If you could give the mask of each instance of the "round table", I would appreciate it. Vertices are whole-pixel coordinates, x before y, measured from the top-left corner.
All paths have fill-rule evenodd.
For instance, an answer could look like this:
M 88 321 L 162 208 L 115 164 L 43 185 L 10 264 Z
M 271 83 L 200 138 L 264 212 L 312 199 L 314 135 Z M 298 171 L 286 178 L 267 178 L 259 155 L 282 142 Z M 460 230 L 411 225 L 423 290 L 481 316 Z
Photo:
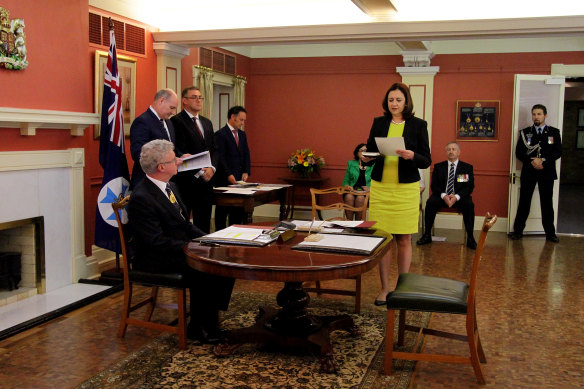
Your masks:
M 370 256 L 295 250 L 291 248 L 303 240 L 306 234 L 300 233 L 286 242 L 275 242 L 263 247 L 226 245 L 208 246 L 193 241 L 184 248 L 189 266 L 199 271 L 239 279 L 284 282 L 284 287 L 277 295 L 276 301 L 281 308 L 277 310 L 272 308 L 261 308 L 256 323 L 251 327 L 233 330 L 228 333 L 227 343 L 217 345 L 213 350 L 216 355 L 229 355 L 243 343 L 259 342 L 275 344 L 283 347 L 298 346 L 316 349 L 319 355 L 322 372 L 333 372 L 337 370 L 330 341 L 330 332 L 343 329 L 357 335 L 358 329 L 349 315 L 321 316 L 309 315 L 306 310 L 310 300 L 308 293 L 303 289 L 302 282 L 350 278 L 366 272 L 375 267 L 380 259 L 387 251 L 389 247 L 387 238 Z

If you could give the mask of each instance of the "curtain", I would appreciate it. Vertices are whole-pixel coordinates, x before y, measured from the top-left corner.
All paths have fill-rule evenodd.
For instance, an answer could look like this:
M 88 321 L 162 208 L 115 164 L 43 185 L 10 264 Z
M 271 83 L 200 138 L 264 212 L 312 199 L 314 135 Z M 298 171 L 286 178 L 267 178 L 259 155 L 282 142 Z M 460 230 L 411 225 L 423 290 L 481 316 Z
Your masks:
M 245 77 L 239 76 L 235 76 L 233 77 L 234 99 L 234 105 L 245 106 L 245 87 L 246 81 Z
M 213 77 L 214 73 L 212 69 L 201 66 L 196 66 L 198 70 L 196 85 L 200 90 L 205 99 L 205 103 L 203 105 L 202 115 L 208 118 L 212 117 L 211 116 L 213 104 Z

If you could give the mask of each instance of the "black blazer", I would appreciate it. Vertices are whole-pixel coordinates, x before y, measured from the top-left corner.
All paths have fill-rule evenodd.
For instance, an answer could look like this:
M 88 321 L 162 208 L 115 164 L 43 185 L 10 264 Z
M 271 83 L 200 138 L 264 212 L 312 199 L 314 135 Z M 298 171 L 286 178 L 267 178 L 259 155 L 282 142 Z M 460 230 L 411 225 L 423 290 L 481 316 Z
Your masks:
M 212 122 L 199 114 L 199 120 L 202 125 L 204 134 L 204 140 L 199 131 L 195 126 L 193 121 L 186 111 L 183 110 L 178 114 L 172 117 L 171 121 L 173 125 L 176 136 L 176 146 L 182 153 L 197 154 L 205 151 L 209 151 L 211 155 L 211 162 L 215 168 L 217 165 L 217 159 L 215 147 L 214 134 Z
M 414 151 L 414 159 L 409 161 L 399 157 L 398 164 L 398 183 L 412 183 L 420 180 L 419 169 L 423 169 L 428 168 L 431 164 L 431 156 L 429 146 L 427 127 L 427 122 L 416 117 L 406 120 L 403 133 L 405 148 Z M 375 118 L 372 125 L 367 143 L 367 152 L 379 152 L 375 141 L 375 137 L 387 137 L 391 120 L 391 117 L 385 116 Z M 383 155 L 376 158 L 371 177 L 374 181 L 381 181 L 382 177 L 385 157 Z
M 131 194 L 130 201 L 127 208 L 129 229 L 132 237 L 132 246 L 135 255 L 133 262 L 136 269 L 155 272 L 174 272 L 184 268 L 185 258 L 182 247 L 192 239 L 203 235 L 203 232 L 187 220 L 183 219 L 171 203 L 167 196 L 151 181 L 145 178 L 136 186 Z M 183 214 L 186 215 L 186 210 L 175 185 L 170 182 L 171 188 L 183 210 Z
M 561 157 L 562 150 L 560 133 L 558 129 L 546 125 L 543 130 L 542 135 L 538 135 L 535 126 L 528 127 L 520 131 L 519 138 L 516 145 L 516 157 L 523 162 L 521 173 L 521 179 L 535 179 L 540 178 L 553 180 L 557 179 L 556 165 L 555 161 Z M 527 153 L 527 148 L 523 140 L 522 133 L 526 140 L 531 147 L 539 143 L 540 147 L 540 156 L 545 159 L 542 170 L 535 169 L 531 164 L 531 159 L 537 157 L 537 151 L 534 151 L 530 154 Z
M 237 181 L 241 179 L 243 173 L 251 174 L 250 167 L 250 154 L 245 131 L 238 130 L 239 148 L 237 145 L 228 124 L 215 133 L 215 139 L 217 150 L 219 155 L 218 159 L 221 179 L 217 181 L 222 185 L 227 183 L 227 177 L 233 173 Z
M 459 160 L 455 171 L 454 194 L 459 195 L 461 200 L 467 196 L 470 196 L 474 189 L 474 178 L 473 167 L 472 165 Z M 445 193 L 448 178 L 449 168 L 449 161 L 443 161 L 434 165 L 434 169 L 432 174 L 431 187 L 432 194 L 440 197 L 441 193 Z
M 168 135 L 163 125 L 153 112 L 148 108 L 145 112 L 136 118 L 132 123 L 130 130 L 130 146 L 131 154 L 134 164 L 132 171 L 131 186 L 134 187 L 144 178 L 144 173 L 139 163 L 141 149 L 144 144 L 156 139 L 162 139 L 169 140 Z M 171 138 L 170 140 L 175 146 L 175 154 L 180 157 L 183 153 L 176 147 L 176 138 L 174 128 L 170 120 L 165 120 Z

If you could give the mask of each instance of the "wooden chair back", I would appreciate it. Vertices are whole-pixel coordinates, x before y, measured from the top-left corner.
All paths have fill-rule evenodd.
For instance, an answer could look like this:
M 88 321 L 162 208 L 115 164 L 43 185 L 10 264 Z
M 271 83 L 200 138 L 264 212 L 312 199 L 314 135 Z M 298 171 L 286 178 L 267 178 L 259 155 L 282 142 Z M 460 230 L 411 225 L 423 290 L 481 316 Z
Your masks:
M 345 211 L 360 212 L 364 215 L 364 219 L 366 219 L 366 212 L 368 207 L 370 192 L 368 191 L 358 191 L 342 187 L 331 187 L 333 188 L 321 189 L 310 188 L 312 204 L 312 218 L 316 219 L 318 215 L 319 211 L 328 210 L 342 210 L 344 216 L 340 219 L 344 219 Z M 342 201 L 342 197 L 346 194 L 351 194 L 355 196 L 359 196 L 364 198 L 363 206 L 357 207 L 349 206 Z M 318 204 L 319 196 L 328 195 L 331 194 L 341 195 L 341 202 L 325 204 Z M 338 217 L 333 219 L 339 219 Z
M 129 284 L 129 275 L 127 270 L 131 270 L 131 260 L 129 256 L 129 243 L 127 240 L 128 235 L 127 224 L 122 223 L 122 219 L 121 214 L 122 212 L 128 204 L 130 199 L 130 194 L 116 201 L 112 202 L 112 206 L 118 226 L 119 231 L 120 241 L 122 252 L 122 266 L 124 270 L 123 272 L 124 286 L 126 288 Z

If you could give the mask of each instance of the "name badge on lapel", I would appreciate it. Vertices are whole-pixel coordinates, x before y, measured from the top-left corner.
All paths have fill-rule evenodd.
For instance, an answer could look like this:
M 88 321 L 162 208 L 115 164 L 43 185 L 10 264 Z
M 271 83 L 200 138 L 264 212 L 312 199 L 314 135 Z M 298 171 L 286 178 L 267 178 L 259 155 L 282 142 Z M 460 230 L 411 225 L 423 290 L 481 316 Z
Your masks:
M 527 139 L 527 143 L 530 145 L 531 145 L 531 141 L 532 141 L 533 134 L 526 134 Z
M 459 174 L 457 178 L 457 182 L 468 182 L 469 180 L 469 175 L 467 174 Z
M 548 144 L 554 144 L 554 140 L 553 136 L 549 136 L 548 139 Z

